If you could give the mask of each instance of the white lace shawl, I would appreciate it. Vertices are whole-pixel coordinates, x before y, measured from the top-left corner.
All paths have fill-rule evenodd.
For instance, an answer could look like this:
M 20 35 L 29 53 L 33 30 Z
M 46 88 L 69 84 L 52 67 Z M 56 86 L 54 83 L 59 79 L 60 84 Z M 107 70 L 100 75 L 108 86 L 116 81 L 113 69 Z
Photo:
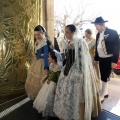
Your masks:
M 47 45 L 46 39 L 44 38 L 43 40 L 39 41 L 37 40 L 35 43 L 35 53 L 37 53 L 37 49 L 38 50 L 44 46 Z
M 61 71 L 61 66 L 60 66 L 57 64 L 54 68 L 54 64 L 52 63 L 50 63 L 50 68 L 49 66 L 50 71 L 57 72 L 57 71 Z
M 63 66 L 63 62 L 62 57 L 60 53 L 60 51 L 59 53 L 56 49 L 55 51 L 54 49 L 55 55 L 57 58 L 57 63 L 61 68 L 61 70 Z
M 88 49 L 86 41 L 83 39 L 76 39 L 78 38 L 74 39 L 75 51 L 75 60 L 77 63 L 77 69 L 81 69 L 79 67 L 79 61 L 81 61 L 82 65 L 82 71 L 84 78 L 83 76 L 84 81 L 83 79 L 84 83 L 84 87 L 85 103 L 85 120 L 91 120 L 91 115 L 94 107 L 93 104 L 93 96 L 97 96 L 98 90 L 97 84 L 96 82 L 98 79 L 95 71 L 93 67 L 91 57 L 89 53 L 89 49 Z M 81 57 L 80 59 L 79 57 L 79 53 Z M 80 52 L 79 50 L 80 47 Z

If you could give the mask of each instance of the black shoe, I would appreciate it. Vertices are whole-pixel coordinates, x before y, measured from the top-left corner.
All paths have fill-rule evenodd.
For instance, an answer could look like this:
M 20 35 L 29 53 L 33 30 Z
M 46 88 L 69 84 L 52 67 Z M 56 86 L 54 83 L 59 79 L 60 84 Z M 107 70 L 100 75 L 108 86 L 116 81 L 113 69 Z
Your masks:
M 47 120 L 52 117 L 42 117 L 42 120 Z
M 104 98 L 108 98 L 110 96 L 108 94 L 104 96 Z

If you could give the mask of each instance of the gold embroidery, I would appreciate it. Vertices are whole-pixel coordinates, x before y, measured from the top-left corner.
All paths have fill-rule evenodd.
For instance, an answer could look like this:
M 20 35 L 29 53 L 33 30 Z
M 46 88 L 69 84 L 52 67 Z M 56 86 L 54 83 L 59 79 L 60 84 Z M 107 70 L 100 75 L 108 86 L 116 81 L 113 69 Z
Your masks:
M 101 41 L 102 47 L 105 55 L 107 55 L 107 52 L 104 39 L 102 40 Z

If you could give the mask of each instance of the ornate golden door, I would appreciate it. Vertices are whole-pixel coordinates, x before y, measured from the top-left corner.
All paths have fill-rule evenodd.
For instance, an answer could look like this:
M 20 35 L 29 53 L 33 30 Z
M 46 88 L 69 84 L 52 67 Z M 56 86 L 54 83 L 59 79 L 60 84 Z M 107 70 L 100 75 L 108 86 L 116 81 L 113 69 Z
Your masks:
M 5 96 L 18 93 L 17 94 L 23 90 L 24 92 L 24 83 L 26 79 L 27 71 L 28 68 L 30 64 L 32 56 L 33 56 L 33 52 L 34 34 L 33 36 L 34 31 L 34 27 L 39 24 L 40 24 L 41 16 L 41 0 L 0 0 L 0 98 L 4 97 L 5 100 Z

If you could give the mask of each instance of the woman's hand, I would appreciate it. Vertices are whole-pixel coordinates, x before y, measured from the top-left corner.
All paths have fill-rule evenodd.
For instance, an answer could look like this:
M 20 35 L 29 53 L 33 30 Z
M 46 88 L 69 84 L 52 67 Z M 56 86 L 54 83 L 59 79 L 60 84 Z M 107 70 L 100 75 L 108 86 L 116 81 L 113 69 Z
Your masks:
M 99 62 L 98 61 L 94 61 L 94 65 L 96 66 Z

